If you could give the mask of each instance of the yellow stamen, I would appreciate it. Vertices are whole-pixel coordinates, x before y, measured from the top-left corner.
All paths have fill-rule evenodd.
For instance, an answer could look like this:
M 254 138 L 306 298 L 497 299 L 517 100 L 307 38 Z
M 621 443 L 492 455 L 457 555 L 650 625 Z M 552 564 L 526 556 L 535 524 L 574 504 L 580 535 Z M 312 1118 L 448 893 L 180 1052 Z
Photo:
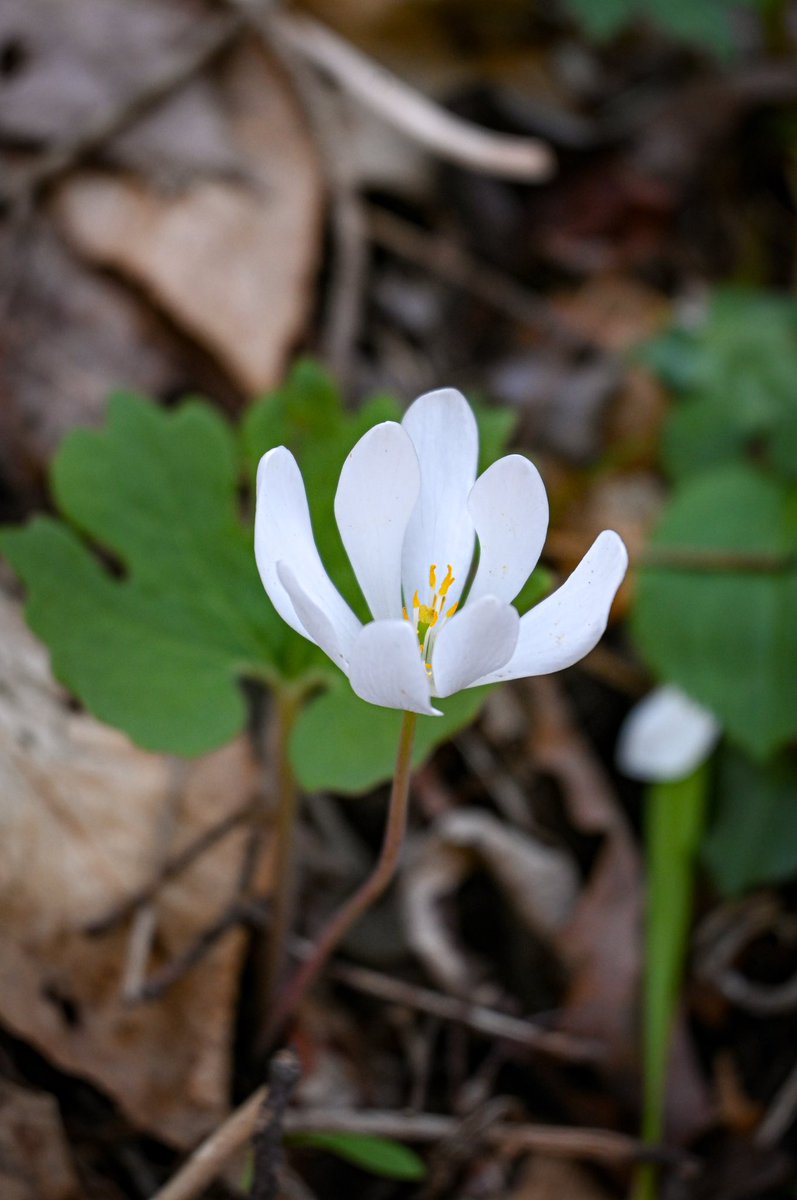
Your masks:
M 408 612 L 406 606 L 403 606 L 403 616 L 406 621 L 409 621 L 409 617 Z
M 445 597 L 455 580 L 453 573 L 453 569 L 451 564 L 448 564 L 448 568 L 447 573 L 440 587 L 440 595 Z
M 435 625 L 438 619 L 438 614 L 436 610 L 425 605 L 421 605 L 419 615 L 419 625 L 429 627 Z
M 413 609 L 420 609 L 420 602 L 418 590 L 416 588 L 413 598 Z
M 451 617 L 457 610 L 459 606 L 459 601 L 457 601 L 449 608 L 446 614 L 446 618 Z
M 430 568 L 429 579 L 429 585 L 433 592 L 435 591 L 436 587 L 436 565 L 432 564 Z

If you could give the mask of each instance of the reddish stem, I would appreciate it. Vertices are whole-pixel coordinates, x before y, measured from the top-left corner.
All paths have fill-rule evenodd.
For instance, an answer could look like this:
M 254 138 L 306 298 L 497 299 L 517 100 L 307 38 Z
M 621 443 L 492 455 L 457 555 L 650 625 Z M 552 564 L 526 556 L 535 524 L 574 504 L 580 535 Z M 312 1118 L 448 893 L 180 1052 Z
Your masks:
M 407 822 L 412 753 L 417 714 L 405 711 L 403 720 L 385 831 L 380 855 L 372 873 L 327 924 L 317 942 L 312 954 L 296 971 L 272 1012 L 266 1031 L 267 1042 L 272 1045 L 296 1011 L 309 988 L 313 985 L 331 955 L 351 928 L 384 892 L 394 876 L 403 844 Z

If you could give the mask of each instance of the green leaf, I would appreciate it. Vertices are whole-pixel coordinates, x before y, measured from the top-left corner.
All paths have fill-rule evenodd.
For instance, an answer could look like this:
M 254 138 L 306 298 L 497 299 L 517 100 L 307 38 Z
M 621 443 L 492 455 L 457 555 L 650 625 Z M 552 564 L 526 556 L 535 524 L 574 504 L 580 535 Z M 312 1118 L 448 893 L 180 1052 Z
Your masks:
M 797 306 L 793 299 L 750 290 L 731 288 L 717 291 L 703 321 L 686 329 L 676 327 L 639 349 L 639 357 L 682 397 L 668 418 L 662 450 L 665 465 L 674 478 L 681 479 L 714 466 L 743 459 L 768 462 L 793 479 L 797 466 L 790 450 L 797 439 L 797 394 L 794 383 L 797 367 Z
M 247 713 L 239 682 L 246 675 L 276 671 L 287 631 L 267 602 L 254 565 L 250 539 L 237 514 L 237 473 L 234 438 L 226 423 L 207 406 L 193 402 L 172 413 L 132 395 L 117 395 L 110 403 L 107 429 L 74 431 L 65 441 L 54 465 L 53 488 L 60 508 L 83 533 L 117 560 L 123 577 L 114 577 L 70 527 L 41 517 L 23 529 L 7 529 L 0 534 L 0 547 L 28 586 L 28 622 L 50 647 L 55 673 L 101 719 L 120 727 L 145 748 L 183 755 L 199 754 L 227 741 L 243 727 Z
M 589 37 L 599 42 L 610 39 L 620 32 L 637 14 L 638 5 L 636 0 L 581 0 L 567 0 L 567 7 Z
M 640 569 L 633 630 L 645 658 L 658 675 L 677 684 L 717 715 L 731 737 L 756 758 L 765 758 L 797 732 L 797 565 L 797 488 L 746 466 L 724 466 L 686 482 L 671 502 L 652 540 L 652 552 L 706 552 L 705 569 L 653 566 Z M 719 552 L 741 558 L 751 555 L 752 569 L 711 569 L 712 556 Z M 761 555 L 771 555 L 781 569 L 761 570 Z
M 326 789 L 345 794 L 362 794 L 393 776 L 402 718 L 401 712 L 368 704 L 352 692 L 347 682 L 341 676 L 339 684 L 310 704 L 301 714 L 291 740 L 291 758 L 301 786 L 307 791 Z M 445 714 L 441 717 L 418 717 L 412 766 L 419 767 L 436 747 L 475 720 L 491 688 L 474 688 L 435 703 Z
M 769 763 L 760 764 L 731 749 L 726 749 L 720 760 L 717 783 L 717 796 L 710 828 L 703 847 L 704 860 L 719 888 L 725 895 L 736 895 L 755 885 L 780 883 L 797 875 L 797 763 L 792 755 L 785 753 Z
M 423 1161 L 414 1151 L 399 1143 L 379 1137 L 364 1134 L 312 1132 L 290 1135 L 285 1139 L 289 1145 L 307 1146 L 328 1151 L 364 1170 L 382 1177 L 410 1182 L 423 1180 L 428 1172 Z
M 665 32 L 706 49 L 723 59 L 734 51 L 731 21 L 733 10 L 739 7 L 739 0 L 671 0 L 665 5 L 655 0 L 567 0 L 568 7 L 590 37 L 597 41 L 605 41 L 619 34 L 631 23 L 644 19 L 649 21 Z M 765 0 L 746 0 L 761 6 Z
M 518 413 L 510 409 L 494 407 L 471 400 L 471 406 L 476 417 L 479 433 L 479 455 L 478 474 L 482 473 L 494 462 L 505 453 L 518 424 Z

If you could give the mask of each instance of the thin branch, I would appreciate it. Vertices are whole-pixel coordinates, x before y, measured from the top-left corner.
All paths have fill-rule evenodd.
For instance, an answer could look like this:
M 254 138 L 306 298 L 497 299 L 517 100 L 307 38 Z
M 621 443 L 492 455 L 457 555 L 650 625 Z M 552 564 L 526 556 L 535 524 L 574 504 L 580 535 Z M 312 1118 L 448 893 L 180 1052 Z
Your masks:
M 757 1146 L 769 1148 L 777 1144 L 794 1122 L 797 1111 L 797 1065 L 794 1065 L 785 1080 L 776 1093 L 767 1112 L 756 1131 L 754 1139 Z
M 366 968 L 334 962 L 328 969 L 329 977 L 368 995 L 449 1021 L 457 1023 L 485 1036 L 499 1039 L 569 1061 L 594 1062 L 602 1058 L 602 1046 L 597 1042 L 542 1028 L 530 1021 L 518 1018 L 430 989 L 405 982 Z M 312 943 L 304 939 L 294 939 L 293 946 L 301 957 L 307 957 L 312 951 Z
M 484 1141 L 510 1155 L 535 1151 L 561 1157 L 611 1163 L 645 1161 L 684 1166 L 691 1162 L 683 1153 L 663 1147 L 652 1147 L 629 1135 L 610 1130 L 518 1123 L 503 1120 L 485 1128 Z M 436 1114 L 409 1114 L 401 1112 L 372 1110 L 348 1110 L 339 1108 L 295 1109 L 285 1115 L 285 1132 L 289 1134 L 315 1131 L 357 1133 L 419 1143 L 432 1143 L 455 1135 L 463 1118 Z
M 279 1178 L 283 1157 L 283 1127 L 286 1109 L 301 1075 L 299 1060 L 294 1050 L 286 1048 L 275 1054 L 269 1068 L 267 1091 L 257 1117 L 254 1145 L 254 1176 L 250 1200 L 276 1200 L 279 1192 Z
M 648 546 L 636 560 L 635 565 L 639 567 L 663 568 L 687 571 L 729 573 L 774 573 L 793 569 L 797 564 L 797 557 L 792 553 L 723 550 L 711 547 Z
M 205 929 L 186 950 L 148 978 L 134 995 L 125 995 L 126 1001 L 131 1004 L 155 1001 L 203 960 L 216 944 L 226 933 L 242 924 L 261 926 L 266 920 L 265 907 L 267 901 L 245 900 L 234 901 L 215 923 Z
M 110 932 L 131 916 L 134 911 L 152 901 L 165 884 L 181 874 L 211 848 L 256 812 L 260 805 L 250 800 L 229 814 L 221 821 L 205 830 L 181 851 L 165 861 L 151 880 L 122 900 L 104 915 L 91 922 L 83 929 L 88 936 L 99 936 Z
M 484 1131 L 484 1141 L 504 1153 L 515 1155 L 536 1151 L 554 1156 L 617 1164 L 644 1161 L 680 1168 L 684 1173 L 692 1168 L 693 1160 L 680 1152 L 648 1145 L 626 1134 L 610 1130 L 501 1122 Z M 432 1143 L 454 1136 L 461 1125 L 461 1118 L 435 1114 L 411 1114 L 389 1111 L 317 1108 L 291 1111 L 285 1114 L 284 1129 L 286 1134 L 314 1132 L 357 1133 L 419 1143 Z M 193 1200 L 222 1170 L 227 1160 L 247 1143 L 253 1135 L 266 1092 L 264 1087 L 254 1092 L 194 1153 L 183 1167 L 151 1200 Z
M 267 1096 L 267 1088 L 263 1086 L 258 1089 L 221 1124 L 216 1130 L 205 1139 L 173 1177 L 149 1200 L 194 1200 L 223 1170 L 228 1160 L 244 1146 L 254 1134 L 259 1114 Z
M 598 347 L 571 325 L 550 302 L 478 258 L 444 233 L 422 229 L 416 224 L 372 204 L 368 211 L 370 237 L 375 243 L 393 254 L 430 272 L 513 321 L 540 330 L 577 352 L 584 351 L 596 352 Z
M 316 67 L 330 75 L 338 85 L 383 119 L 440 157 L 476 171 L 529 182 L 542 182 L 552 174 L 554 163 L 550 148 L 540 140 L 496 133 L 475 125 L 448 112 L 311 17 L 282 10 L 269 14 L 269 20 L 275 32 Z
M 797 565 L 797 556 L 792 552 L 745 550 L 730 550 L 709 546 L 671 545 L 649 545 L 631 559 L 633 568 L 657 568 L 705 573 L 740 573 L 765 574 L 793 570 Z M 581 557 L 588 547 L 587 538 L 558 529 L 550 535 L 546 549 L 547 556 L 556 560 L 575 560 Z

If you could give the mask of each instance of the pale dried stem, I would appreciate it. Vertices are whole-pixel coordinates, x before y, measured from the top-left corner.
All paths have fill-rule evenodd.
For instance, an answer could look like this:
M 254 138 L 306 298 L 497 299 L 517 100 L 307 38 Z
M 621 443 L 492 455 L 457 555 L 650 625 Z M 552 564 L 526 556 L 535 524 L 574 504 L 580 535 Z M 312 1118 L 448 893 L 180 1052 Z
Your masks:
M 548 145 L 537 139 L 494 133 L 455 116 L 371 59 L 342 38 L 309 16 L 283 10 L 269 12 L 268 19 L 275 32 L 317 68 L 329 74 L 339 86 L 380 117 L 439 157 L 476 171 L 529 182 L 542 182 L 552 175 L 554 160 Z
M 498 1122 L 483 1131 L 484 1142 L 505 1154 L 518 1155 L 534 1151 L 558 1157 L 616 1164 L 629 1162 L 650 1161 L 688 1169 L 692 1162 L 687 1156 L 648 1145 L 626 1134 L 609 1130 Z M 432 1143 L 455 1136 L 462 1123 L 462 1118 L 435 1114 L 411 1114 L 389 1111 L 318 1108 L 288 1111 L 284 1117 L 285 1134 L 316 1132 L 364 1134 L 418 1143 Z M 226 1161 L 252 1137 L 266 1093 L 266 1087 L 259 1089 L 201 1146 L 178 1173 L 150 1200 L 193 1200 L 221 1171 Z
M 498 1039 L 568 1061 L 598 1061 L 602 1056 L 602 1048 L 599 1042 L 543 1028 L 538 1024 L 476 1004 L 460 998 L 393 978 L 370 969 L 343 963 L 334 963 L 329 970 L 330 977 L 361 992 L 391 1003 L 462 1025 L 481 1035 Z M 312 952 L 312 944 L 302 939 L 294 939 L 293 949 L 304 958 Z

